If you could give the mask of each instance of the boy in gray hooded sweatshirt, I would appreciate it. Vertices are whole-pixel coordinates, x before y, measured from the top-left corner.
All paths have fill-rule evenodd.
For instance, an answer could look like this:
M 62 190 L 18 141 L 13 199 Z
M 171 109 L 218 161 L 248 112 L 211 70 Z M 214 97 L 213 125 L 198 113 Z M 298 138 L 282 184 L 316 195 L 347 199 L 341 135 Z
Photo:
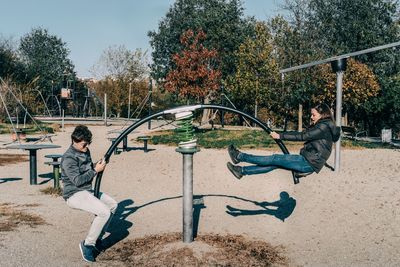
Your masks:
M 71 208 L 83 210 L 96 215 L 92 223 L 85 240 L 80 242 L 79 246 L 82 256 L 85 261 L 91 262 L 95 261 L 94 253 L 101 250 L 101 238 L 102 232 L 106 230 L 108 224 L 118 205 L 114 199 L 104 193 L 100 193 L 100 198 L 96 198 L 93 194 L 92 189 L 92 182 L 97 173 L 103 171 L 106 165 L 104 159 L 98 162 L 94 165 L 91 158 L 90 152 L 88 148 L 92 140 L 92 134 L 88 128 L 82 124 L 76 127 L 71 136 L 72 144 L 64 154 L 61 161 L 61 176 L 63 183 L 63 197 Z

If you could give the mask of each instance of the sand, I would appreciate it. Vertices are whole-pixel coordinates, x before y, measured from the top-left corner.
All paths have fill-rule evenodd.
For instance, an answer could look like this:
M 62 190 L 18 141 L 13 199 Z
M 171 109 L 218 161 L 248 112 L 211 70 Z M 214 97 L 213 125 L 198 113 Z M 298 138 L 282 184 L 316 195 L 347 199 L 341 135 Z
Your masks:
M 200 210 L 198 225 L 198 234 L 226 234 L 241 235 L 249 239 L 266 241 L 274 246 L 283 246 L 289 266 L 400 266 L 400 260 L 400 170 L 400 151 L 384 149 L 365 150 L 342 150 L 341 170 L 337 173 L 325 168 L 319 173 L 303 178 L 299 184 L 294 185 L 289 171 L 279 170 L 267 174 L 245 177 L 241 180 L 235 179 L 225 167 L 229 157 L 226 150 L 202 149 L 194 157 L 194 194 L 203 198 L 204 206 Z M 81 258 L 78 245 L 85 236 L 93 217 L 85 212 L 70 209 L 62 198 L 43 194 L 39 190 L 52 186 L 53 180 L 38 177 L 38 185 L 29 185 L 29 161 L 0 165 L 0 203 L 10 203 L 19 209 L 44 218 L 46 224 L 36 226 L 22 225 L 13 231 L 0 232 L 0 250 L 1 266 L 88 266 Z M 175 151 L 175 147 L 149 145 L 151 151 L 146 153 L 138 149 L 112 156 L 103 176 L 101 189 L 115 198 L 123 209 L 117 221 L 121 242 L 150 235 L 182 232 L 182 155 Z M 254 203 L 278 201 L 282 192 L 286 192 L 297 201 L 293 213 L 283 221 Z M 45 164 L 44 154 L 62 153 L 68 148 L 73 127 L 67 127 L 64 132 L 59 132 L 53 138 L 54 143 L 63 146 L 58 149 L 38 151 L 38 174 L 43 176 L 52 172 L 51 167 Z M 94 137 L 91 148 L 93 160 L 100 160 L 110 145 L 107 132 L 120 126 L 91 126 Z M 262 214 L 243 216 L 230 216 L 226 205 L 243 210 L 260 210 Z M 139 147 L 143 145 L 130 140 L 146 132 L 145 126 L 129 136 L 129 147 Z M 0 154 L 26 155 L 26 151 L 12 150 L 0 150 Z M 273 152 L 262 150 L 245 150 L 257 154 L 269 154 Z M 3 134 L 0 138 L 4 142 L 10 137 Z M 105 262 L 99 260 L 95 265 L 106 266 Z M 333 164 L 333 157 L 328 161 Z

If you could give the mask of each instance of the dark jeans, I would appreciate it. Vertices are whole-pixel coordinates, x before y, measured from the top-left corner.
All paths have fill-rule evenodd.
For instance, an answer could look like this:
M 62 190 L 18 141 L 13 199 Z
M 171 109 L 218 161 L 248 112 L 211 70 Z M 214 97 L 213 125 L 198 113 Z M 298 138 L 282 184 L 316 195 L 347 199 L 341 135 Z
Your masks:
M 258 156 L 244 153 L 240 153 L 238 157 L 239 161 L 256 164 L 252 166 L 246 166 L 242 167 L 242 174 L 247 175 L 266 173 L 278 168 L 290 170 L 303 173 L 311 172 L 315 171 L 302 155 L 283 154 L 279 154 L 268 156 Z

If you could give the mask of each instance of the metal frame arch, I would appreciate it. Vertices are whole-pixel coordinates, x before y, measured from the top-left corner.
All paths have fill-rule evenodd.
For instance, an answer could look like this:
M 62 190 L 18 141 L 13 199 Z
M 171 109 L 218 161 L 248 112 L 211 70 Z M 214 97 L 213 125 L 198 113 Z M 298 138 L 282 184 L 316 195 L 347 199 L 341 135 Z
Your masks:
M 166 110 L 153 114 L 134 123 L 122 132 L 108 149 L 104 157 L 107 163 L 108 163 L 111 156 L 116 147 L 121 143 L 125 136 L 126 136 L 139 126 L 154 118 L 165 115 L 172 114 L 176 114 L 181 112 L 208 109 L 216 109 L 220 110 L 234 113 L 242 116 L 250 120 L 259 126 L 265 131 L 269 134 L 273 131 L 264 123 L 258 119 L 248 114 L 238 110 L 224 106 L 207 104 L 200 104 L 196 105 L 182 106 Z M 102 176 L 104 171 L 98 173 L 96 178 L 94 192 L 94 196 L 99 197 L 100 188 Z M 284 154 L 290 154 L 287 148 L 284 144 L 281 139 L 274 139 L 274 140 L 280 148 Z M 295 184 L 299 182 L 295 176 L 294 170 L 292 172 L 293 179 Z

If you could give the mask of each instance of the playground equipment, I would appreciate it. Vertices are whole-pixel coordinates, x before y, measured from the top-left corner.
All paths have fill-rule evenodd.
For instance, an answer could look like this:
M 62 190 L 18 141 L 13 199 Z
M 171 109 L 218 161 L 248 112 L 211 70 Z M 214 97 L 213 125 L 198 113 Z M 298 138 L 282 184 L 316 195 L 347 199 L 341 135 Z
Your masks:
M 191 242 L 193 239 L 192 225 L 193 219 L 193 191 L 192 187 L 193 183 L 193 154 L 198 151 L 196 144 L 193 142 L 194 138 L 192 128 L 189 124 L 191 124 L 192 116 L 193 112 L 197 110 L 210 109 L 215 109 L 223 111 L 230 112 L 240 115 L 257 125 L 269 134 L 273 131 L 264 123 L 258 119 L 241 111 L 232 108 L 216 105 L 196 105 L 177 107 L 152 114 L 147 117 L 135 122 L 121 133 L 112 144 L 107 151 L 104 157 L 107 163 L 108 163 L 114 151 L 127 135 L 140 126 L 154 118 L 156 118 L 168 115 L 175 115 L 176 120 L 181 120 L 180 125 L 180 130 L 183 139 L 176 151 L 183 154 L 183 208 L 184 220 L 183 224 L 184 234 L 183 238 L 184 242 Z M 104 171 L 98 173 L 95 181 L 94 196 L 99 197 L 101 182 Z M 274 139 L 284 154 L 289 154 L 288 150 L 281 139 Z M 298 173 L 292 172 L 293 180 L 295 184 L 299 183 L 299 178 L 308 175 L 308 173 Z
M 102 114 L 104 109 L 104 103 L 102 99 L 98 97 L 94 90 L 87 87 L 87 94 L 85 97 L 85 102 L 83 108 L 83 116 L 86 117 L 92 117 L 94 113 L 96 117 L 98 114 Z
M 9 120 L 12 126 L 13 131 L 20 145 L 20 140 L 19 135 L 9 111 L 5 100 L 3 96 L 3 90 L 6 94 L 8 92 L 14 98 L 16 102 L 25 112 L 25 117 L 28 116 L 30 117 L 32 121 L 41 132 L 43 135 L 36 141 L 39 141 L 47 139 L 51 142 L 52 142 L 51 137 L 53 135 L 48 134 L 36 121 L 33 117 L 28 111 L 26 107 L 23 105 L 21 101 L 14 93 L 4 81 L 0 78 L 0 99 L 6 111 Z
M 178 122 L 178 126 L 179 140 L 181 140 L 178 145 L 176 151 L 182 154 L 183 158 L 183 243 L 189 243 L 193 241 L 193 172 L 193 155 L 200 150 L 197 147 L 197 139 L 194 138 L 193 119 L 193 111 L 184 111 L 175 114 L 175 118 Z
M 323 60 L 317 61 L 281 70 L 279 71 L 283 75 L 285 73 L 306 68 L 322 64 L 329 63 L 331 64 L 332 69 L 336 74 L 336 112 L 336 126 L 341 127 L 342 109 L 342 94 L 343 74 L 346 69 L 347 65 L 347 58 L 348 58 L 389 48 L 400 46 L 400 42 L 392 43 L 371 48 L 350 53 L 328 58 Z M 335 143 L 335 162 L 334 171 L 340 171 L 340 158 L 341 138 Z

